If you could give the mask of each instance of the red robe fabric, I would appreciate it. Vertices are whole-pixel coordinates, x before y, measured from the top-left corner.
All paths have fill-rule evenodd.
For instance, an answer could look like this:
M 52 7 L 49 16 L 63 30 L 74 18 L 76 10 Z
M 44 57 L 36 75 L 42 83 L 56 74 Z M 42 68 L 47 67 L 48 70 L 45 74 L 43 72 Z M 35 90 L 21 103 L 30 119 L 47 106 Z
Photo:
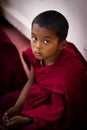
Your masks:
M 21 113 L 22 115 L 30 117 L 33 117 L 34 121 L 34 125 L 35 129 L 39 129 L 56 130 L 70 130 L 81 129 L 87 128 L 87 63 L 82 56 L 75 46 L 72 44 L 67 42 L 67 46 L 66 47 L 61 53 L 53 65 L 40 67 L 39 63 L 32 53 L 32 52 L 31 48 L 28 48 L 23 54 L 25 60 L 28 64 L 28 67 L 30 67 L 30 63 L 33 65 L 34 69 L 36 82 L 32 85 L 30 89 Z
M 16 47 L 15 46 L 3 30 L 3 29 L 0 28 L 0 96 L 1 96 L 9 92 L 11 92 L 17 90 L 22 89 L 27 80 L 27 76 L 22 63 L 20 57 L 19 53 Z

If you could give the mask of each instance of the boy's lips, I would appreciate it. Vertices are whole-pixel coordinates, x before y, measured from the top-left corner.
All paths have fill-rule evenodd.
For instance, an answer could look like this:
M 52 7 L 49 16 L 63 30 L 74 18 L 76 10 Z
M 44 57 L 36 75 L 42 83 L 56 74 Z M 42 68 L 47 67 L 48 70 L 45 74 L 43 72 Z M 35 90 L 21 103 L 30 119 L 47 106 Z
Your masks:
M 34 55 L 37 56 L 41 56 L 41 53 L 37 51 L 34 51 Z
M 39 51 L 41 50 L 38 50 L 35 48 L 32 49 L 34 55 L 37 57 L 41 57 L 42 55 L 43 54 Z

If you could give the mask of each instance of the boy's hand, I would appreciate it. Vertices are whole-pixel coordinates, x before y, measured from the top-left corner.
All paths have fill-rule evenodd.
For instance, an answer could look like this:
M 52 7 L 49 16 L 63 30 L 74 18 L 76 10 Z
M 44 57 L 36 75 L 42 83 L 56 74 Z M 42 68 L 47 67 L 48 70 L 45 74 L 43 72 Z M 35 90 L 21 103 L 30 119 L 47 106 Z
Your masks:
M 10 117 L 12 118 L 8 119 L 7 120 L 5 123 L 6 126 L 9 127 L 13 127 L 14 128 L 21 125 L 26 123 L 31 122 L 31 118 L 20 116 L 13 116 L 15 117 Z
M 11 107 L 11 108 L 7 110 L 3 116 L 3 120 L 4 122 L 8 122 L 9 118 L 15 115 L 16 113 L 15 107 Z
M 10 118 L 16 116 L 14 115 L 18 115 L 20 109 L 18 107 L 14 106 L 12 107 L 6 111 L 4 115 L 3 116 L 3 120 L 2 118 L 3 122 L 8 122 L 8 121 Z

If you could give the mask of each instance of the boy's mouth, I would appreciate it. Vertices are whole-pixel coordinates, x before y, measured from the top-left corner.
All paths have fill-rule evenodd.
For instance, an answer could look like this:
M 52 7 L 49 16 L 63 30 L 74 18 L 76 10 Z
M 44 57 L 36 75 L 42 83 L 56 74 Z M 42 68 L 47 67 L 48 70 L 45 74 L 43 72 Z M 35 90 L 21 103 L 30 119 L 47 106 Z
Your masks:
M 36 51 L 33 53 L 37 56 L 41 56 L 41 53 L 37 51 Z
M 42 55 L 42 54 L 39 50 L 35 49 L 33 49 L 33 54 L 34 52 L 35 57 L 41 57 Z

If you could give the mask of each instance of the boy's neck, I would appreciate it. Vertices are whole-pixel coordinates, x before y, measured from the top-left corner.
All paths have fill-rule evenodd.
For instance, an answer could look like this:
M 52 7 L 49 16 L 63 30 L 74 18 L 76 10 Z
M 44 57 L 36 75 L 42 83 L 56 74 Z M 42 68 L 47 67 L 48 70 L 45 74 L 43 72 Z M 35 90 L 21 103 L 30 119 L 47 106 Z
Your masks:
M 61 52 L 61 50 L 53 56 L 44 60 L 44 62 L 45 66 L 49 65 L 53 65 L 57 58 Z

